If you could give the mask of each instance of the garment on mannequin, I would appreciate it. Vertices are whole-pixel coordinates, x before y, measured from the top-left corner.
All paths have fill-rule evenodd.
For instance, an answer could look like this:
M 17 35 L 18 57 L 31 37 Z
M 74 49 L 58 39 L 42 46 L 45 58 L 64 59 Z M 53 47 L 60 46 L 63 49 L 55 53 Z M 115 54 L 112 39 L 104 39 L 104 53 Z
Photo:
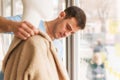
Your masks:
M 51 18 L 52 15 L 53 17 L 53 10 L 54 12 L 53 8 L 54 10 L 53 6 L 53 2 L 49 0 L 22 0 L 23 4 L 23 15 L 22 20 L 28 21 L 33 24 L 37 29 L 39 24 L 39 23 L 41 19 L 46 20 Z

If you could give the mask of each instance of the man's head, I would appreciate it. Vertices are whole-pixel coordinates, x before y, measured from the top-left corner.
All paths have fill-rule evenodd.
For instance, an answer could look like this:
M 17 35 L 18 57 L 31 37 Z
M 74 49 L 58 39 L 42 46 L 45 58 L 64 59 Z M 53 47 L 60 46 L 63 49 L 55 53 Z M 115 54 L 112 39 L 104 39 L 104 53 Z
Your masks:
M 67 8 L 63 11 L 66 13 L 65 19 L 71 18 L 74 17 L 75 18 L 77 22 L 77 26 L 81 28 L 79 29 L 84 29 L 85 28 L 86 20 L 86 16 L 83 10 L 75 6 L 72 6 Z
M 67 8 L 59 14 L 58 18 L 52 21 L 53 23 L 51 30 L 51 34 L 53 38 L 54 39 L 58 39 L 64 37 L 66 37 L 78 31 L 79 30 L 80 30 L 84 29 L 86 22 L 86 16 L 83 10 L 78 7 L 74 6 L 72 6 Z

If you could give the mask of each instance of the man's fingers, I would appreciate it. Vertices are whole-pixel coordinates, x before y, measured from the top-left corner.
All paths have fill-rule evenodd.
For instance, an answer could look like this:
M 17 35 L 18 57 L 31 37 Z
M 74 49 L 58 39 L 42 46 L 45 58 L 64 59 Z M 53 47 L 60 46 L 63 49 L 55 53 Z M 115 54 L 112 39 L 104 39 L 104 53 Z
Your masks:
M 30 34 L 25 31 L 25 30 L 20 28 L 19 30 L 21 34 L 25 36 L 26 37 L 30 37 Z
M 41 32 L 37 29 L 34 30 L 35 34 L 39 34 L 37 33 Z
M 29 25 L 29 28 L 33 29 L 34 27 L 30 22 L 24 21 L 23 21 L 28 27 Z
M 26 21 L 21 21 L 23 22 L 18 23 L 14 29 L 14 32 L 15 36 L 24 40 L 25 40 L 31 36 L 32 36 L 39 33 L 39 30 L 35 28 L 32 24 Z
M 26 21 L 23 22 L 27 24 L 27 26 L 29 26 L 35 34 L 38 34 L 39 32 L 39 30 L 34 26 L 30 23 Z
M 19 33 L 16 35 L 15 36 L 23 40 L 26 40 L 28 38 L 23 35 L 24 34 Z
M 25 23 L 21 25 L 22 30 L 23 29 L 31 35 L 33 36 L 34 34 L 34 32 L 31 26 L 30 25 L 26 25 L 28 24 L 24 22 Z

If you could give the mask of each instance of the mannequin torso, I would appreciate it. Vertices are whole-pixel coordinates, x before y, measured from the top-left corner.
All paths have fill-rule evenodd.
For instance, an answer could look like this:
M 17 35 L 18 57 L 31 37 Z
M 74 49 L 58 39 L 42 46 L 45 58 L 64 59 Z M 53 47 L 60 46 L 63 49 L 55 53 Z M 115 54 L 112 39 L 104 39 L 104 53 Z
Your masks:
M 37 28 L 38 28 L 39 23 L 41 19 L 44 19 L 45 20 L 50 18 L 53 14 L 53 2 L 49 0 L 22 0 L 23 4 L 23 15 L 22 20 L 24 20 L 28 21 L 32 24 Z

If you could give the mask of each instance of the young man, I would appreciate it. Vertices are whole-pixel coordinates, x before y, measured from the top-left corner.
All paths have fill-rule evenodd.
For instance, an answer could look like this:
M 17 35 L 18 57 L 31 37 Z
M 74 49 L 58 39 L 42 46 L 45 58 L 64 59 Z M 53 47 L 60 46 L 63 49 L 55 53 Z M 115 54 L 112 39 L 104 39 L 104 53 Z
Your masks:
M 52 43 L 53 40 L 61 38 L 66 37 L 80 30 L 84 29 L 86 21 L 86 17 L 84 12 L 79 8 L 74 6 L 72 6 L 62 11 L 57 18 L 51 21 L 42 21 L 40 22 L 44 25 L 41 26 L 44 26 L 44 30 L 39 32 L 38 35 L 32 37 L 25 41 L 22 41 L 16 38 L 13 42 L 4 60 L 3 68 L 4 76 L 5 80 L 44 80 L 69 80 L 66 70 L 63 67 L 59 59 L 55 49 Z
M 21 15 L 17 15 L 15 16 L 7 17 L 7 19 L 1 16 L 0 19 L 1 24 L 0 25 L 0 33 L 11 32 L 13 32 L 15 36 L 23 40 L 26 40 L 30 37 L 39 33 L 39 30 L 34 26 L 30 23 L 26 21 L 20 21 L 22 20 L 22 16 Z M 62 44 L 60 40 L 56 39 L 57 40 L 53 40 L 54 46 L 58 49 L 58 53 L 60 58 L 63 59 L 63 49 Z M 39 26 L 39 29 L 44 32 L 46 33 L 45 26 L 44 27 L 44 23 L 41 19 Z M 11 34 L 13 33 L 8 33 Z

